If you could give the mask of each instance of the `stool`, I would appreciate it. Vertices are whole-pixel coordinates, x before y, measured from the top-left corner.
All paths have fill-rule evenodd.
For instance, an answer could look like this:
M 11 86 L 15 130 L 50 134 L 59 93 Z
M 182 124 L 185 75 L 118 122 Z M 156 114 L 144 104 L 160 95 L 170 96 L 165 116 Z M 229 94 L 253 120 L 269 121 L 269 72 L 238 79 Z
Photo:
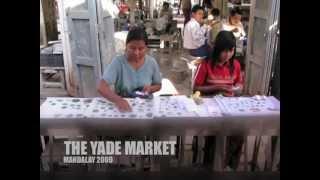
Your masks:
M 65 71 L 64 67 L 40 67 L 40 88 L 55 87 L 59 87 L 63 89 L 65 89 L 65 75 L 64 71 Z M 60 78 L 60 82 L 50 82 L 46 81 L 43 77 L 43 74 L 59 74 Z

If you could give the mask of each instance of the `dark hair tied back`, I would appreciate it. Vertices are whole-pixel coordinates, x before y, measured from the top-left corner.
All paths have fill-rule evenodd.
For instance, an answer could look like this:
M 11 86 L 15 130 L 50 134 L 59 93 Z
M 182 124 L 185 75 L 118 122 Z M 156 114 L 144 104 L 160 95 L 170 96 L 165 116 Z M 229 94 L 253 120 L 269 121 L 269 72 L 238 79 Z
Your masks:
M 131 28 L 128 33 L 126 40 L 126 44 L 127 44 L 132 41 L 135 40 L 143 40 L 147 46 L 148 42 L 148 38 L 147 34 L 144 29 L 144 28 L 136 26 L 135 26 Z

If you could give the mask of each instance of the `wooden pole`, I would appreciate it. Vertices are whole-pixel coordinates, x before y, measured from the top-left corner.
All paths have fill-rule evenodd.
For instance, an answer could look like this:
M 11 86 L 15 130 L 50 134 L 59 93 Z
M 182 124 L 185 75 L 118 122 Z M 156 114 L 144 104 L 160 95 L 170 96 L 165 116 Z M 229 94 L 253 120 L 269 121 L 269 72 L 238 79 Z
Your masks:
M 47 40 L 50 41 L 58 40 L 58 34 L 55 9 L 55 0 L 40 0 L 42 1 L 43 13 L 44 21 L 46 32 Z
M 40 45 L 45 46 L 47 46 L 47 41 L 46 32 L 44 20 L 43 13 L 42 1 L 40 0 Z

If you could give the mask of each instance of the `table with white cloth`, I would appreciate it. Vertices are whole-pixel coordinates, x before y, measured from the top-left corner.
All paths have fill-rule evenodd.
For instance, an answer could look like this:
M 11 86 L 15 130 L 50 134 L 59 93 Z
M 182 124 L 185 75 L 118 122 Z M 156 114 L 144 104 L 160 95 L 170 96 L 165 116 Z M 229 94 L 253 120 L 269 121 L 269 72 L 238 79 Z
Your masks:
M 82 135 L 87 136 L 99 135 L 122 136 L 154 136 L 169 135 L 186 137 L 187 136 L 206 136 L 213 135 L 218 138 L 232 135 L 251 136 L 280 136 L 280 102 L 275 98 L 271 96 L 235 97 L 225 97 L 219 96 L 204 98 L 202 99 L 203 103 L 199 105 L 192 99 L 185 96 L 156 96 L 152 99 L 144 99 L 136 98 L 127 100 L 132 108 L 132 112 L 121 113 L 112 103 L 101 97 L 91 98 L 59 97 L 48 97 L 44 103 L 40 106 L 40 136 L 49 136 L 51 141 L 53 136 L 73 136 Z M 214 168 L 219 169 L 218 165 Z

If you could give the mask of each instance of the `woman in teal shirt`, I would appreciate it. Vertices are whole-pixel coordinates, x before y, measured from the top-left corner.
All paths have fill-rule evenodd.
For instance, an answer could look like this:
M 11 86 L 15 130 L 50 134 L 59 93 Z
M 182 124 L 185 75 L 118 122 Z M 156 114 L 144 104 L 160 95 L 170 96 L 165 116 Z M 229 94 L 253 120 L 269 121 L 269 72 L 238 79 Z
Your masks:
M 131 111 L 131 108 L 129 104 L 123 97 L 131 97 L 135 90 L 140 90 L 146 93 L 150 94 L 160 90 L 161 88 L 161 76 L 158 64 L 154 58 L 146 54 L 147 50 L 147 34 L 142 28 L 136 27 L 129 31 L 126 41 L 126 45 L 125 54 L 121 55 L 115 57 L 112 61 L 106 68 L 102 78 L 98 86 L 98 92 L 104 97 L 115 104 L 120 111 Z M 114 91 L 110 90 L 112 85 L 114 87 Z

